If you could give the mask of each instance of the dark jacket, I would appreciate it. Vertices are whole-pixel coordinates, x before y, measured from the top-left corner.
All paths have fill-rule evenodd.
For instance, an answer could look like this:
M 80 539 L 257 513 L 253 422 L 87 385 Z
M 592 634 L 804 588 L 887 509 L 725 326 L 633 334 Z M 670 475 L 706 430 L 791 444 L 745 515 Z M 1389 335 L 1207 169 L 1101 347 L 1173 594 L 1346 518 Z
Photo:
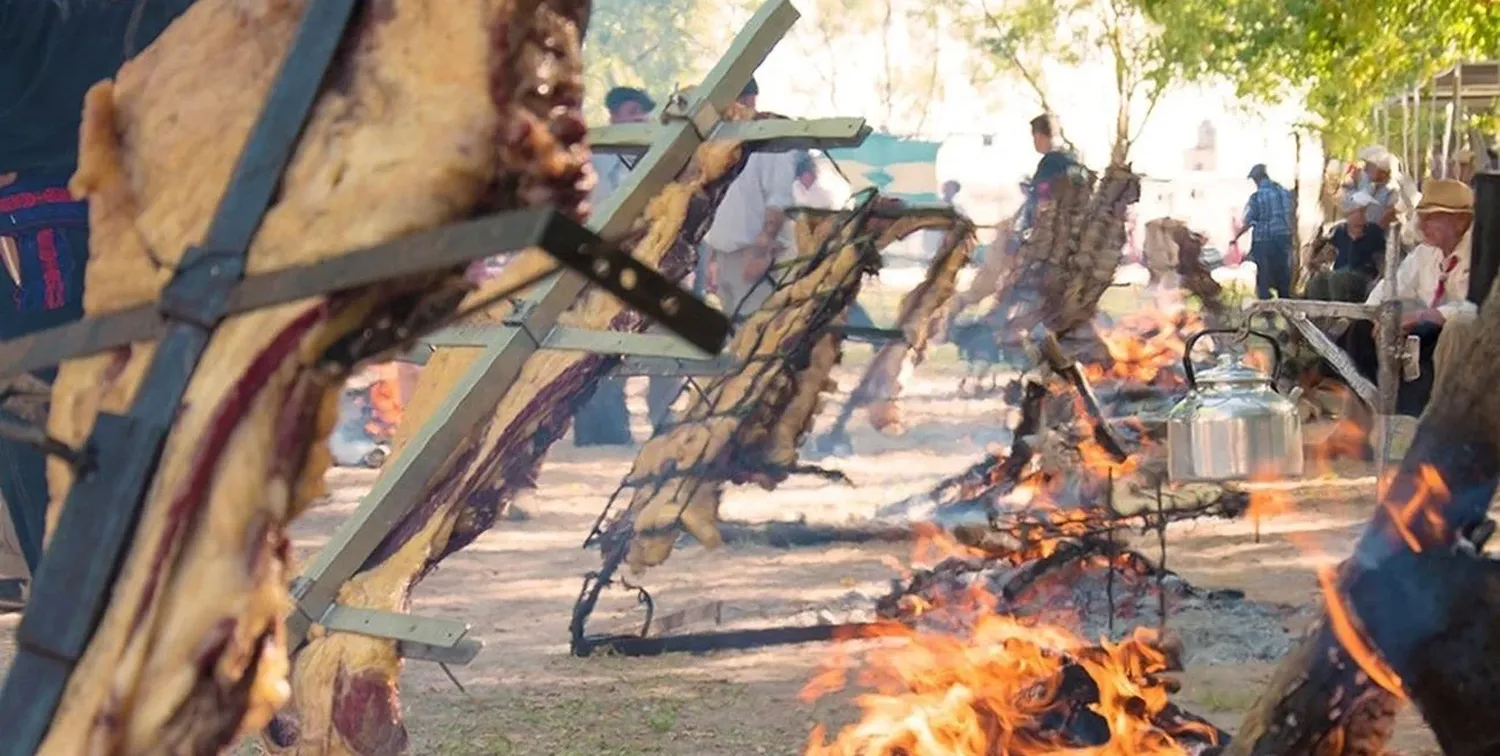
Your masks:
M 1022 213 L 1020 226 L 1018 230 L 1021 234 L 1027 233 L 1034 223 L 1036 209 L 1039 203 L 1048 198 L 1051 182 L 1065 175 L 1077 165 L 1077 160 L 1072 153 L 1062 150 L 1052 150 L 1043 155 L 1029 184 L 1028 194 Z
M 1331 234 L 1330 243 L 1336 250 L 1334 270 L 1359 272 L 1373 279 L 1380 276 L 1380 266 L 1384 259 L 1385 235 L 1382 229 L 1374 223 L 1367 223 L 1363 234 L 1355 240 L 1349 232 L 1346 224 L 1339 224 Z
M 94 83 L 112 77 L 127 58 L 150 44 L 168 24 L 191 5 L 192 0 L 0 0 L 0 173 L 46 169 L 72 170 L 76 165 L 83 96 Z M 139 16 L 132 29 L 132 18 L 139 7 Z

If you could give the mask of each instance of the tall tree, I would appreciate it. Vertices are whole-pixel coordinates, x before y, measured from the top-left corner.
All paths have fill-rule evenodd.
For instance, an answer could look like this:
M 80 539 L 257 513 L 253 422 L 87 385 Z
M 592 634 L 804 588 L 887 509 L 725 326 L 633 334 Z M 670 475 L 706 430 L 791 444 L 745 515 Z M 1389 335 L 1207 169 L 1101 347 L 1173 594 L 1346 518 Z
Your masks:
M 1043 107 L 1050 110 L 1045 65 L 1077 65 L 1088 60 L 1091 52 L 1097 50 L 1112 69 L 1116 92 L 1115 131 L 1111 155 L 1113 162 L 1124 162 L 1167 88 L 1186 71 L 1201 68 L 1200 53 L 1204 41 L 1163 34 L 1145 13 L 1140 0 L 976 0 L 958 3 L 971 45 L 982 52 L 984 61 L 993 72 L 1013 74 L 1026 83 Z
M 807 0 L 799 5 L 809 16 L 791 30 L 789 38 L 811 79 L 825 91 L 831 112 L 844 113 L 862 111 L 877 129 L 896 134 L 923 133 L 932 104 L 942 96 L 941 49 L 947 22 L 942 3 L 929 0 Z M 867 95 L 875 93 L 873 108 Z
M 1314 118 L 1309 126 L 1321 135 L 1326 154 L 1349 154 L 1372 137 L 1371 112 L 1379 103 L 1461 59 L 1500 54 L 1500 4 L 1470 0 L 1370 0 L 1358 3 L 1335 3 L 1318 0 L 1132 0 L 1140 5 L 1168 45 L 1177 48 L 1196 41 L 1202 52 L 1181 72 L 1194 79 L 1228 78 L 1243 95 L 1271 102 L 1300 101 Z

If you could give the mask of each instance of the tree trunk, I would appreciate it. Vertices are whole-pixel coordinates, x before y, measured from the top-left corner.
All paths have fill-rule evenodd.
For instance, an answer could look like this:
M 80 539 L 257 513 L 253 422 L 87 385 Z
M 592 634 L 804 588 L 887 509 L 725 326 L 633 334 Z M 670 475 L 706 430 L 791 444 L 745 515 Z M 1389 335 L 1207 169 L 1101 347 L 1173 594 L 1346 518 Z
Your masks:
M 581 352 L 543 351 L 527 361 L 515 386 L 427 487 L 419 505 L 401 519 L 338 596 L 340 605 L 400 612 L 408 611 L 412 589 L 444 558 L 471 543 L 495 522 L 518 492 L 533 485 L 538 468 L 549 447 L 564 434 L 574 413 L 615 360 Z M 393 641 L 352 634 L 333 633 L 312 639 L 297 656 L 293 679 L 293 707 L 282 711 L 266 734 L 267 745 L 279 752 L 365 756 L 392 753 L 405 747 L 406 733 L 400 712 L 398 681 L 401 664 Z M 629 252 L 675 281 L 683 278 L 695 267 L 694 243 L 711 223 L 719 200 L 747 158 L 738 142 L 710 142 L 700 147 L 693 162 L 674 184 L 665 188 L 638 223 Z M 442 401 L 475 358 L 477 348 L 438 349 L 426 367 L 397 435 L 395 454 L 404 453 L 405 442 Z M 648 322 L 607 292 L 592 290 L 559 321 L 571 327 L 642 332 Z M 511 261 L 490 288 L 504 288 L 552 264 L 546 254 L 533 250 Z M 509 306 L 488 310 L 481 320 L 497 322 L 509 313 Z M 750 112 L 736 106 L 728 116 L 735 120 L 751 117 Z
M 1473 627 L 1454 624 L 1488 616 L 1494 570 L 1441 566 L 1414 573 L 1423 600 L 1404 600 L 1397 578 L 1413 562 L 1412 545 L 1440 563 L 1463 533 L 1472 532 L 1483 524 L 1500 472 L 1500 393 L 1492 389 L 1500 363 L 1500 299 L 1492 289 L 1468 344 L 1444 352 L 1463 356 L 1463 365 L 1439 365 L 1437 388 L 1412 444 L 1352 557 L 1339 568 L 1333 594 L 1341 597 L 1336 606 L 1352 605 L 1353 622 L 1330 621 L 1350 612 L 1328 612 L 1278 670 L 1269 689 L 1247 717 L 1229 753 L 1285 756 L 1381 753 L 1400 699 L 1373 682 L 1367 668 L 1378 676 L 1399 676 L 1436 729 L 1456 744 L 1449 753 L 1481 753 L 1489 742 L 1491 721 L 1453 721 L 1462 717 L 1439 715 L 1434 708 L 1463 690 L 1476 707 L 1489 700 L 1471 689 L 1455 687 L 1465 674 L 1477 677 L 1484 668 L 1445 663 L 1435 648 L 1456 648 L 1460 637 L 1481 638 L 1495 626 Z M 1459 597 L 1445 608 L 1434 599 L 1460 590 L 1440 576 L 1461 568 L 1464 581 Z M 1382 650 L 1383 661 L 1365 654 L 1363 668 L 1340 637 Z M 1468 647 L 1474 665 L 1492 663 L 1482 648 Z

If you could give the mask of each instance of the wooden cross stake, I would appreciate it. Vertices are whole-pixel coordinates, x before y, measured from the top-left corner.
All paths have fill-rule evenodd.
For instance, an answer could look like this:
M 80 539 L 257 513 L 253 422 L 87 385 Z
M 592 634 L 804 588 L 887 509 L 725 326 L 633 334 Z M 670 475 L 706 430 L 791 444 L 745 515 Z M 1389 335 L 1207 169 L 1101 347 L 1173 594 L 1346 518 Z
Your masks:
M 586 280 L 566 270 L 543 283 L 515 321 L 473 336 L 485 349 L 438 409 L 378 478 L 371 492 L 292 586 L 297 606 L 287 623 L 292 648 L 300 646 L 313 622 L 332 629 L 397 639 L 404 656 L 464 664 L 479 650 L 463 623 L 342 607 L 334 603 L 341 585 L 354 576 L 392 527 L 418 502 L 428 484 L 482 418 L 490 414 L 516 382 L 526 361 L 543 348 L 569 348 L 610 353 L 682 357 L 681 348 L 666 348 L 649 339 L 624 339 L 621 334 L 582 334 L 557 330 L 557 320 L 584 292 Z M 857 146 L 869 132 L 862 119 L 783 120 L 742 123 L 724 123 L 720 117 L 738 97 L 758 67 L 800 16 L 789 0 L 771 0 L 755 14 L 708 76 L 671 118 L 662 124 L 611 127 L 593 132 L 605 152 L 645 151 L 622 186 L 598 210 L 589 225 L 602 239 L 620 239 L 644 211 L 649 201 L 686 167 L 698 147 L 707 139 L 744 139 L 757 148 L 784 150 L 817 145 Z

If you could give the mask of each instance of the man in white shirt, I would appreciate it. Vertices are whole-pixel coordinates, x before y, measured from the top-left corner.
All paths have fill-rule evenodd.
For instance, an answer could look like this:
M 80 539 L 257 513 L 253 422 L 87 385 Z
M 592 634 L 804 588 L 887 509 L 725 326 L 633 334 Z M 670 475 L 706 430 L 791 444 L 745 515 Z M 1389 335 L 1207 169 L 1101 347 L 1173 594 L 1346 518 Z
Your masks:
M 1420 339 L 1420 375 L 1415 381 L 1403 381 L 1398 394 L 1398 414 L 1419 417 L 1431 396 L 1436 369 L 1434 354 L 1447 326 L 1471 322 L 1478 309 L 1468 298 L 1474 194 L 1466 184 L 1455 180 L 1430 180 L 1415 210 L 1424 243 L 1415 248 L 1396 270 L 1394 299 L 1403 301 L 1402 329 Z M 1353 325 L 1345 336 L 1345 348 L 1363 373 L 1373 381 L 1378 371 L 1378 350 L 1373 337 L 1373 325 L 1365 321 Z M 1389 300 L 1386 281 L 1377 282 L 1366 303 L 1375 305 Z
M 748 315 L 762 305 L 774 287 L 765 277 L 779 253 L 793 247 L 791 231 L 785 211 L 796 204 L 793 187 L 797 177 L 796 154 L 754 152 L 747 159 L 742 171 L 725 192 L 704 242 L 710 261 L 709 288 L 715 291 L 725 312 L 731 315 Z M 752 79 L 738 100 L 741 104 L 754 110 L 759 86 Z
M 799 152 L 795 154 L 796 181 L 793 187 L 793 194 L 796 207 L 830 210 L 837 210 L 842 208 L 849 198 L 849 191 L 835 191 L 828 181 L 822 179 L 816 160 L 809 152 Z
M 634 442 L 629 429 L 629 415 L 625 400 L 625 378 L 604 377 L 590 399 L 579 411 L 574 424 L 574 443 L 579 446 L 610 445 L 628 445 Z M 656 105 L 644 91 L 630 87 L 615 87 L 606 94 L 605 103 L 612 124 L 645 122 Z M 618 154 L 596 154 L 591 159 L 596 175 L 596 184 L 590 195 L 590 206 L 596 210 L 606 198 L 622 184 L 631 167 L 626 158 Z

